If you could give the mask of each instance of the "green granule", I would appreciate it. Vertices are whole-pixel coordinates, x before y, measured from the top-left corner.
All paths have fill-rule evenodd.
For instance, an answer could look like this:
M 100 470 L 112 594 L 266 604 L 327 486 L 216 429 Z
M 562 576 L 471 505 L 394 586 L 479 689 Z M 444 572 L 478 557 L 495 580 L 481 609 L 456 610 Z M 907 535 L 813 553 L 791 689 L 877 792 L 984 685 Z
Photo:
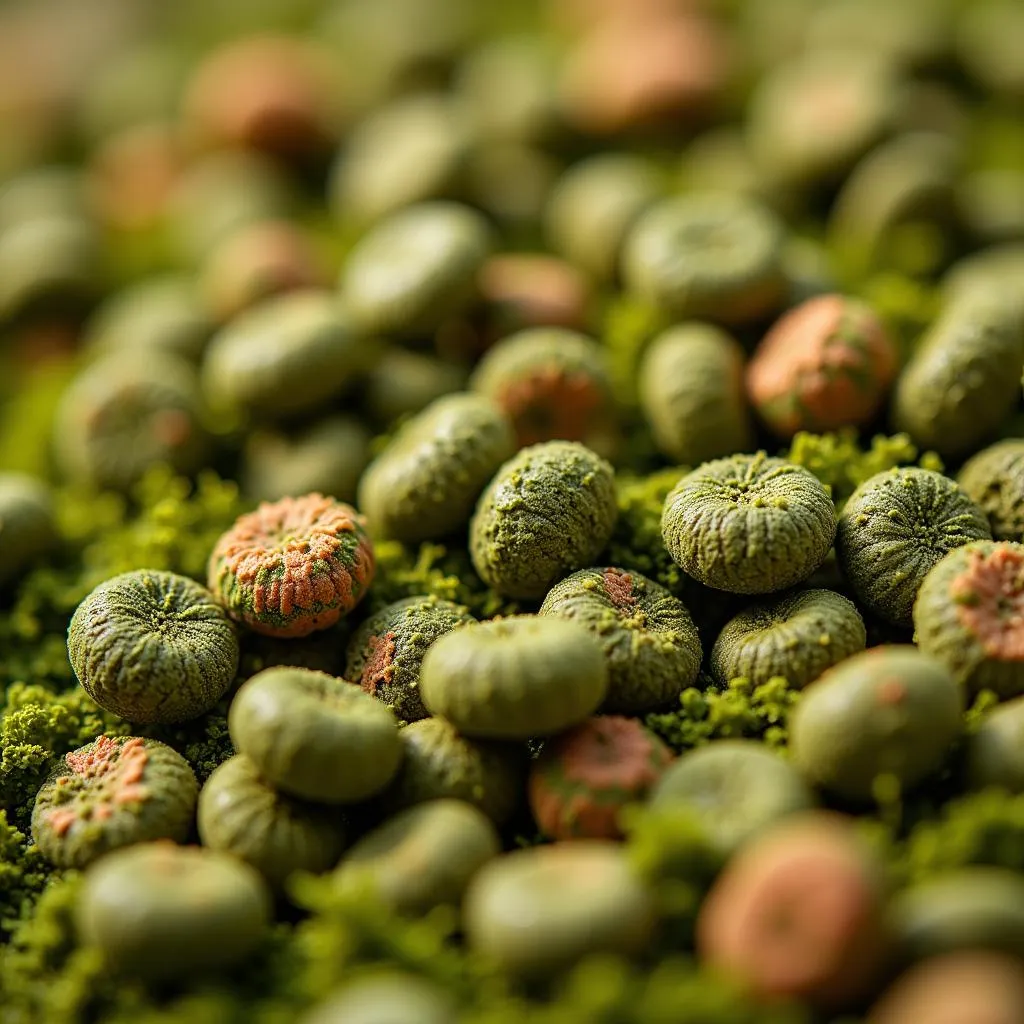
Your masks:
M 650 970 L 634 969 L 614 958 L 594 956 L 584 961 L 563 978 L 544 1005 L 512 999 L 464 1016 L 460 1024 L 671 1024 L 806 1024 L 810 1017 L 804 1010 L 784 1004 L 758 1005 L 744 995 L 737 986 L 700 970 L 691 959 L 677 955 L 664 959 Z
M 752 738 L 761 740 L 772 748 L 780 749 L 786 746 L 788 717 L 800 697 L 799 692 L 790 688 L 786 680 L 775 676 L 756 688 L 750 680 L 741 677 L 733 680 L 722 690 L 709 689 L 703 692 L 695 687 L 687 688 L 679 697 L 679 709 L 664 713 L 647 715 L 644 723 L 676 751 L 681 752 L 718 739 Z
M 120 573 L 142 568 L 171 571 L 205 583 L 207 560 L 217 540 L 248 507 L 239 497 L 237 485 L 209 471 L 200 473 L 195 483 L 173 474 L 167 467 L 157 466 L 149 471 L 132 493 L 137 512 L 126 511 L 120 523 L 89 535 L 82 553 L 82 566 L 94 585 Z M 67 494 L 67 500 L 80 502 L 63 510 L 62 522 L 71 533 L 73 518 L 81 513 L 80 495 Z
M 659 470 L 646 476 L 638 476 L 620 473 L 616 475 L 617 500 L 619 513 L 614 531 L 606 551 L 608 564 L 636 570 L 664 586 L 678 596 L 687 584 L 688 578 L 671 558 L 661 539 L 661 516 L 665 498 L 682 476 L 688 471 L 688 467 L 672 467 Z
M 82 876 L 73 872 L 49 887 L 40 899 L 32 917 L 25 919 L 7 946 L 0 949 L 0 984 L 4 993 L 5 1024 L 45 1024 L 58 1020 L 68 1024 L 82 1024 L 101 1019 L 107 1024 L 245 1024 L 283 1024 L 294 1019 L 296 1011 L 310 1001 L 288 980 L 299 965 L 291 928 L 280 926 L 274 929 L 244 967 L 209 980 L 198 979 L 186 994 L 154 994 L 138 981 L 114 977 L 103 964 L 97 952 L 77 945 L 73 918 Z
M 27 827 L 36 794 L 56 758 L 93 740 L 99 735 L 128 735 L 132 729 L 128 723 L 102 710 L 79 687 L 55 694 L 43 685 L 16 682 L 8 685 L 5 702 L 0 706 L 0 812 L 5 811 L 17 826 Z
M 465 606 L 476 618 L 483 619 L 501 615 L 513 615 L 519 611 L 519 605 L 498 594 L 481 581 L 473 569 L 466 549 L 426 541 L 418 545 L 406 545 L 396 541 L 376 541 L 374 548 L 377 565 L 377 574 L 368 597 L 369 612 L 373 613 L 395 601 L 414 596 L 430 595 Z
M 9 610 L 0 611 L 0 685 L 27 680 L 57 689 L 75 685 L 65 646 L 65 634 L 72 612 L 94 586 L 122 572 L 143 568 L 172 571 L 203 582 L 209 553 L 220 534 L 245 510 L 233 481 L 224 481 L 211 472 L 202 473 L 195 483 L 172 474 L 165 466 L 151 469 L 133 492 L 131 504 L 114 494 L 86 494 L 69 488 L 56 492 L 58 526 L 65 548 L 55 565 L 41 566 L 29 574 L 15 593 Z
M 1014 795 L 1000 789 L 989 789 L 949 801 L 938 816 L 924 819 L 913 827 L 903 842 L 893 843 L 887 854 L 891 876 L 899 886 L 915 883 L 950 870 L 970 865 L 991 865 L 1024 872 L 1024 794 Z
M 855 429 L 846 428 L 833 433 L 815 434 L 804 432 L 796 434 L 789 449 L 782 453 L 782 457 L 807 469 L 829 488 L 834 502 L 840 507 L 858 485 L 877 473 L 899 466 L 915 465 L 938 472 L 943 472 L 942 460 L 933 452 L 920 453 L 907 434 L 897 434 L 892 436 L 876 435 L 867 448 L 861 447 Z
M 0 809 L 0 946 L 5 941 L 20 919 L 26 916 L 48 882 L 56 873 L 37 849 L 30 845 L 27 835 L 8 822 L 7 812 Z

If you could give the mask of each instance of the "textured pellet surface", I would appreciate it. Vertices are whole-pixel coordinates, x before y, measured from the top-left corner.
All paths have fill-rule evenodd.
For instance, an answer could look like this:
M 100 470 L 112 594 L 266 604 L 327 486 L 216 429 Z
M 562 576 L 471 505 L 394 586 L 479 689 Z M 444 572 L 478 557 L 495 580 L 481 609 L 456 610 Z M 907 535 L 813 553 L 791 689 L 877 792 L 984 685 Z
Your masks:
M 666 498 L 662 518 L 662 537 L 674 561 L 688 574 L 706 585 L 737 594 L 758 594 L 781 590 L 808 577 L 823 562 L 835 536 L 835 510 L 829 494 L 815 476 L 802 467 L 759 452 L 753 455 L 714 460 L 683 477 Z

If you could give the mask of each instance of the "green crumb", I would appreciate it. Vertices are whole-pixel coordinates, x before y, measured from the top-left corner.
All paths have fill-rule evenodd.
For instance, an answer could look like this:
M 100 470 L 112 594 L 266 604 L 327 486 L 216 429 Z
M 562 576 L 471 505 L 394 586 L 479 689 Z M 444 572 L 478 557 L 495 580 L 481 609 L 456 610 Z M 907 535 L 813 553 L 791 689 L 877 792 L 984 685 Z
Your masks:
M 6 810 L 0 810 L 0 945 L 7 940 L 20 919 L 25 918 L 54 874 L 52 868 L 38 849 L 30 844 L 28 836 L 9 823 Z
M 893 844 L 889 856 L 890 872 L 896 884 L 903 885 L 928 879 L 957 868 L 973 865 L 988 865 L 1024 872 L 1024 794 L 1014 795 L 999 789 L 988 789 L 981 792 L 953 799 L 937 814 L 916 824 L 904 839 Z
M 799 691 L 791 687 L 784 678 L 776 677 L 756 686 L 748 678 L 736 678 L 722 689 L 689 687 L 679 697 L 679 707 L 669 712 L 647 715 L 644 723 L 676 751 L 684 751 L 718 739 L 761 738 L 769 747 L 783 749 L 787 743 L 787 726 L 790 714 L 800 698 Z
M 866 449 L 858 443 L 857 432 L 852 428 L 846 428 L 833 433 L 819 434 L 800 432 L 795 435 L 790 447 L 783 455 L 787 460 L 807 468 L 828 487 L 837 507 L 841 507 L 859 485 L 875 474 L 899 466 L 916 464 L 923 468 L 941 472 L 944 465 L 933 451 L 922 454 L 907 434 L 897 434 L 892 436 L 876 435 Z

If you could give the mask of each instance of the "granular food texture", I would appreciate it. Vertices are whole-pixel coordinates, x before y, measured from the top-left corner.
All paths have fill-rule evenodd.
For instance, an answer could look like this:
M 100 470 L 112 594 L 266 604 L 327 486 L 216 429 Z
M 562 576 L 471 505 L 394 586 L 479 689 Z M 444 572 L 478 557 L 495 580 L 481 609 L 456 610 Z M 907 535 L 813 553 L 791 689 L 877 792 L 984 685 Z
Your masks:
M 784 589 L 806 579 L 825 559 L 835 535 L 835 508 L 828 493 L 816 477 L 804 468 L 760 452 L 750 456 L 740 455 L 708 462 L 682 478 L 666 497 L 662 517 L 662 537 L 672 558 L 688 575 L 708 586 L 736 594 L 762 594 Z
M 32 838 L 49 862 L 61 868 L 82 868 L 114 849 L 156 839 L 185 840 L 192 827 L 199 787 L 190 766 L 179 753 L 160 742 L 138 737 L 102 736 L 65 756 L 48 777 L 37 795 L 32 813 Z
M 714 325 L 693 322 L 674 326 L 653 339 L 644 352 L 638 372 L 639 401 L 659 450 L 680 464 L 692 464 L 748 450 L 753 446 L 753 429 L 743 382 L 745 357 L 742 347 L 733 337 Z
M 579 441 L 600 454 L 611 455 L 615 442 L 615 413 L 604 353 L 598 343 L 578 332 L 556 327 L 537 327 L 518 332 L 499 341 L 482 357 L 470 381 L 473 390 L 491 398 L 509 417 L 515 429 L 517 448 L 551 440 Z
M 586 447 L 576 442 L 551 441 L 524 448 L 501 467 L 481 495 L 470 524 L 469 550 L 478 575 L 495 590 L 509 597 L 540 600 L 556 581 L 572 571 L 593 563 L 610 538 L 618 514 L 613 467 Z
M 218 541 L 209 557 L 208 584 L 232 618 L 255 631 L 270 636 L 301 637 L 333 625 L 362 599 L 373 578 L 375 567 L 373 548 L 366 531 L 366 520 L 349 506 L 315 492 L 304 496 L 261 504 L 256 511 L 242 516 Z
M 980 541 L 953 550 L 931 569 L 922 583 L 914 607 L 915 639 L 921 650 L 942 660 L 970 693 L 987 688 L 1005 699 L 1024 695 L 1024 545 L 1008 542 Z
M 896 625 L 910 626 L 915 597 L 927 573 L 946 553 L 971 541 L 989 539 L 991 535 L 987 518 L 955 482 L 933 470 L 911 467 L 889 470 L 871 477 L 858 486 L 839 516 L 836 544 L 838 562 L 857 599 L 875 614 Z
M 544 834 L 556 840 L 621 838 L 620 811 L 630 804 L 643 802 L 673 757 L 671 750 L 637 720 L 616 716 L 596 716 L 563 733 L 546 745 L 531 770 L 529 784 L 530 805 L 536 822 Z
M 826 669 L 863 649 L 866 644 L 866 629 L 860 614 L 853 603 L 841 595 L 828 590 L 811 589 L 784 595 L 774 600 L 749 606 L 725 624 L 710 654 L 710 670 L 717 682 L 724 684 L 742 676 L 759 686 L 774 677 L 784 677 L 792 687 L 802 688 L 822 674 Z
M 213 595 L 195 581 L 173 573 L 139 570 L 118 575 L 95 588 L 77 607 L 68 628 L 67 649 L 72 666 L 82 687 L 101 707 L 132 722 L 180 722 L 203 715 L 217 703 L 233 682 L 239 661 L 239 645 L 235 629 Z
M 359 479 L 358 503 L 374 535 L 412 542 L 445 537 L 465 527 L 482 490 L 498 469 L 516 450 L 513 425 L 501 408 L 488 397 L 460 392 L 438 398 L 404 424 Z
M 581 569 L 556 584 L 546 595 L 538 614 L 569 619 L 587 627 L 599 640 L 607 661 L 609 681 L 603 708 L 610 711 L 636 713 L 664 706 L 695 681 L 703 655 L 697 630 L 685 605 L 665 588 L 640 574 L 613 567 Z
M 896 347 L 879 318 L 866 304 L 834 293 L 809 299 L 784 315 L 761 341 L 748 367 L 746 379 L 751 399 L 760 417 L 777 435 L 789 438 L 799 431 L 823 431 L 867 423 L 875 415 L 897 371 Z
M 136 844 L 105 857 L 87 872 L 76 916 L 78 932 L 85 946 L 100 950 L 105 967 L 120 976 L 150 982 L 213 973 L 242 961 L 260 943 L 266 932 L 272 912 L 270 893 L 257 872 L 236 858 L 194 846 L 182 847 L 166 841 Z
M 608 690 L 608 670 L 598 639 L 578 622 L 551 616 L 521 615 L 469 625 L 444 635 L 426 652 L 421 669 L 421 696 L 427 711 L 446 718 L 463 734 L 477 738 L 519 740 L 555 734 L 584 720 L 601 704 Z
M 988 517 L 994 540 L 1024 542 L 1024 439 L 1010 438 L 995 443 L 979 451 L 964 463 L 957 476 L 958 485 Z
M 364 691 L 390 707 L 401 722 L 414 722 L 428 716 L 421 699 L 419 684 L 421 663 L 428 650 L 435 641 L 452 630 L 476 621 L 466 608 L 431 594 L 403 599 L 386 606 L 363 622 L 348 643 L 344 676 L 362 687 Z
M 347 824 L 339 809 L 298 800 L 279 793 L 260 776 L 253 762 L 240 753 L 223 762 L 211 775 L 201 788 L 197 808 L 198 835 L 204 846 L 236 857 L 252 866 L 275 888 L 280 888 L 292 873 L 298 871 L 322 872 L 335 865 L 347 842 Z

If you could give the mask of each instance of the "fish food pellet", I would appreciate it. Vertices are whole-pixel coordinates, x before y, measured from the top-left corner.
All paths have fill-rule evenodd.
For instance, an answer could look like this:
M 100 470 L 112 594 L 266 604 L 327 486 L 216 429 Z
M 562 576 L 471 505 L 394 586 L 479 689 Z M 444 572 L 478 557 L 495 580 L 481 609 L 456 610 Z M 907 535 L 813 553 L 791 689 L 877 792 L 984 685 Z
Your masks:
M 818 677 L 827 669 L 865 648 L 866 632 L 864 622 L 854 604 L 842 595 L 822 588 L 788 594 L 744 609 L 724 626 L 715 643 L 710 656 L 710 671 L 716 681 L 723 684 L 740 677 L 748 678 L 756 687 L 774 677 L 784 677 L 792 688 L 801 689 Z
M 584 720 L 601 704 L 608 690 L 608 671 L 600 644 L 589 630 L 568 619 L 524 615 L 472 624 L 444 635 L 428 650 L 422 662 L 420 685 L 423 704 L 432 714 L 441 715 L 467 736 L 494 739 L 522 740 L 557 733 Z
M 151 466 L 163 462 L 182 474 L 192 473 L 202 465 L 208 454 L 209 438 L 204 422 L 205 413 L 195 372 L 191 364 L 169 352 L 109 353 L 89 365 L 75 377 L 63 395 L 55 415 L 55 455 L 62 473 L 72 480 L 95 488 L 125 491 L 131 488 Z
M 219 971 L 243 960 L 264 938 L 271 916 L 271 896 L 259 873 L 234 857 L 198 847 L 181 847 L 165 841 L 137 845 L 112 853 L 87 871 L 76 910 L 77 933 L 85 946 L 100 950 L 106 967 L 119 975 L 157 982 Z
M 894 117 L 897 86 L 892 68 L 871 49 L 855 50 L 848 47 L 844 50 L 815 51 L 779 64 L 763 77 L 751 98 L 747 127 L 747 142 L 761 173 L 780 185 L 831 181 L 845 173 L 888 127 Z
M 335 624 L 361 601 L 374 576 L 375 560 L 364 518 L 350 506 L 313 492 L 300 498 L 287 497 L 273 503 L 262 503 L 255 512 L 243 515 L 216 543 L 208 563 L 208 585 L 233 619 L 267 636 L 302 637 Z
M 97 586 L 78 606 L 68 628 L 67 647 L 72 667 L 84 690 L 103 708 L 130 721 L 141 723 L 174 723 L 194 719 L 210 710 L 227 691 L 234 679 L 239 660 L 239 645 L 234 627 L 211 593 L 193 580 L 169 572 L 138 570 L 119 575 Z
M 323 673 L 295 667 L 272 667 L 246 680 L 232 700 L 227 721 L 235 749 L 250 758 L 263 778 L 286 794 L 318 803 L 338 804 L 362 801 L 384 788 L 397 772 L 402 752 L 396 720 L 390 711 L 349 682 Z
M 404 914 L 421 915 L 440 905 L 458 906 L 471 879 L 482 866 L 500 854 L 502 847 L 500 837 L 493 822 L 478 808 L 464 801 L 444 798 L 425 802 L 399 812 L 362 838 L 348 851 L 333 875 L 343 885 L 346 878 L 370 878 L 375 889 L 387 904 Z
M 623 835 L 618 821 L 620 811 L 630 804 L 643 802 L 674 756 L 671 750 L 636 719 L 614 716 L 597 716 L 550 740 L 532 766 L 529 781 L 529 799 L 534 818 L 543 834 L 557 840 L 580 839 L 618 839 Z
M 1024 439 L 1010 438 L 995 443 L 977 453 L 965 462 L 957 477 L 958 484 L 971 500 L 987 515 L 994 540 L 1024 542 Z
M 869 422 L 878 410 L 897 369 L 897 350 L 883 323 L 869 306 L 858 300 L 831 293 L 809 299 L 779 319 L 757 347 L 747 370 L 746 380 L 751 400 L 762 420 L 780 437 L 790 438 L 799 431 L 828 431 Z
M 1018 871 L 997 867 L 972 865 L 944 872 L 902 890 L 892 898 L 889 913 L 897 952 L 904 961 L 914 961 L 962 950 L 987 950 L 1024 958 L 1024 880 Z
M 599 840 L 581 840 L 511 852 L 485 865 L 471 882 L 464 901 L 463 925 L 470 948 L 497 964 L 506 973 L 516 978 L 531 979 L 558 975 L 588 954 L 609 953 L 631 956 L 643 952 L 652 940 L 655 918 L 651 896 L 632 871 L 620 844 Z
M 478 497 L 498 469 L 517 450 L 512 425 L 499 406 L 484 396 L 461 393 L 439 398 L 406 423 L 365 471 L 358 486 L 358 506 L 368 519 L 372 533 L 410 543 L 441 538 L 466 527 Z
M 834 504 L 822 483 L 806 469 L 762 452 L 711 461 L 684 476 L 666 498 L 661 521 L 663 541 L 674 561 L 691 577 L 710 587 L 737 594 L 763 594 L 784 589 L 805 579 L 822 564 L 832 544 L 836 527 Z
M 812 812 L 776 825 L 743 847 L 726 865 L 701 907 L 697 924 L 697 952 L 702 963 L 730 975 L 761 999 L 797 998 L 826 1009 L 846 1005 L 869 992 L 881 966 L 886 937 L 883 909 L 884 873 L 848 819 L 830 813 Z
M 602 708 L 615 712 L 640 713 L 669 703 L 695 681 L 702 658 L 700 639 L 687 607 L 665 588 L 638 573 L 609 567 L 578 570 L 554 586 L 546 595 L 538 614 L 568 619 L 585 626 L 600 642 L 608 667 L 608 690 Z
M 0 234 L 0 321 L 29 320 L 54 309 L 78 315 L 92 302 L 100 290 L 101 282 L 97 269 L 102 265 L 100 238 L 94 225 L 85 218 L 56 213 L 26 219 L 12 225 Z
M 638 381 L 640 405 L 659 450 L 669 458 L 681 464 L 697 464 L 716 458 L 751 449 L 753 442 L 752 426 L 744 386 L 744 351 L 736 340 L 719 328 L 709 324 L 690 323 L 673 326 L 652 340 L 641 358 Z
M 399 96 L 359 120 L 349 134 L 330 171 L 327 199 L 329 209 L 341 225 L 369 225 L 414 203 L 456 195 L 463 186 L 472 136 L 462 107 L 440 92 L 428 91 Z
M 437 639 L 457 628 L 476 621 L 466 608 L 431 594 L 403 599 L 386 606 L 363 622 L 351 638 L 347 649 L 344 675 L 367 693 L 387 705 L 401 722 L 413 722 L 427 717 L 428 713 L 422 702 L 419 689 L 420 668 L 427 651 Z
M 551 441 L 524 448 L 503 465 L 481 495 L 470 523 L 469 547 L 473 565 L 482 580 L 507 597 L 541 600 L 554 583 L 573 571 L 593 563 L 610 539 L 618 514 L 613 467 L 587 448 L 577 442 Z
M 964 697 L 960 686 L 942 662 L 908 645 L 875 647 L 841 662 L 805 689 L 789 720 L 790 752 L 794 766 L 813 785 L 853 801 L 870 801 L 881 776 L 889 776 L 907 790 L 939 769 L 963 728 Z
M 21 473 L 0 473 L 0 585 L 17 579 L 24 569 L 38 558 L 56 549 L 58 545 L 58 535 L 52 499 L 49 489 L 42 481 Z
M 166 274 L 143 280 L 117 292 L 100 307 L 90 320 L 84 343 L 88 349 L 98 352 L 166 351 L 193 361 L 199 360 L 215 327 L 203 304 L 196 285 L 186 275 Z
M 339 301 L 331 292 L 305 289 L 271 297 L 240 313 L 216 333 L 209 343 L 202 366 L 202 384 L 210 403 L 239 409 L 256 419 L 273 420 L 313 410 L 342 392 L 373 361 L 373 341 L 360 335 Z
M 973 789 L 979 790 L 989 787 L 999 787 L 1017 794 L 1024 793 L 1024 696 L 999 705 L 989 712 L 975 732 L 968 737 L 965 759 L 965 773 L 968 785 Z
M 522 801 L 527 759 L 526 748 L 516 744 L 471 740 L 461 735 L 452 724 L 443 718 L 430 717 L 406 726 L 399 733 L 404 752 L 398 775 L 385 795 L 385 801 L 396 810 L 441 798 L 451 798 L 469 802 L 481 810 L 498 825 L 506 823 Z
M 770 313 L 782 300 L 785 285 L 782 264 L 784 228 L 774 213 L 755 199 L 726 193 L 680 195 L 658 201 L 639 217 L 625 241 L 622 262 L 623 277 L 628 290 L 676 319 L 707 319 L 728 324 L 742 324 Z
M 198 833 L 203 846 L 232 855 L 254 867 L 273 887 L 279 888 L 294 871 L 323 872 L 336 865 L 347 843 L 346 823 L 339 809 L 305 802 L 280 793 L 261 777 L 254 763 L 244 755 L 236 754 L 216 768 L 201 789 L 197 809 Z
M 642 156 L 625 152 L 597 154 L 577 163 L 565 171 L 555 183 L 549 195 L 544 214 L 544 231 L 550 245 L 574 265 L 582 268 L 599 281 L 613 282 L 618 276 L 621 248 L 629 230 L 643 211 L 664 193 L 665 186 L 655 166 Z
M 1024 695 L 1024 545 L 1008 542 L 980 541 L 952 550 L 930 570 L 922 583 L 913 610 L 915 640 L 920 649 L 942 661 L 971 694 L 986 688 L 1005 699 Z
M 962 157 L 955 142 L 943 131 L 905 132 L 881 144 L 861 159 L 841 187 L 829 215 L 826 235 L 837 264 L 848 279 L 857 280 L 877 268 L 888 267 L 920 272 L 922 262 L 932 267 L 947 254 L 946 240 L 958 230 L 957 220 L 966 216 L 958 208 L 956 189 L 962 170 Z M 950 233 L 944 238 L 935 230 L 940 227 Z
M 375 335 L 415 335 L 432 331 L 467 308 L 475 296 L 477 274 L 492 249 L 491 229 L 482 215 L 466 205 L 445 201 L 421 202 L 395 213 L 375 224 L 350 252 L 342 273 L 340 288 L 343 301 L 361 328 Z
M 965 950 L 931 958 L 903 973 L 886 989 L 870 1009 L 865 1024 L 906 1024 L 911 1021 L 921 1024 L 964 1024 L 969 1021 L 987 1024 L 1016 1024 L 1024 1019 L 1024 973 L 1017 958 L 1003 954 L 972 950 Z
M 245 225 L 221 239 L 205 258 L 199 272 L 198 286 L 207 306 L 217 321 L 223 323 L 262 301 L 286 292 L 328 287 L 328 276 L 309 237 L 288 220 L 267 220 Z
M 134 737 L 102 737 L 64 756 L 43 784 L 33 806 L 31 828 L 33 841 L 50 862 L 60 868 L 83 868 L 112 849 L 157 839 L 168 839 L 183 843 L 192 828 L 199 786 L 189 765 L 179 753 L 159 741 Z
M 588 135 L 611 136 L 698 123 L 716 107 L 732 63 L 726 41 L 721 36 L 718 25 L 699 8 L 654 4 L 634 16 L 630 7 L 617 16 L 596 17 L 568 52 L 559 91 L 566 120 L 574 128 Z
M 310 424 L 291 430 L 264 428 L 252 431 L 246 438 L 239 475 L 243 493 L 255 501 L 277 501 L 289 496 L 318 492 L 344 502 L 354 503 L 359 480 L 370 459 L 370 429 L 358 419 L 342 412 L 319 418 Z
M 487 322 L 496 337 L 503 337 L 512 332 L 529 328 L 548 326 L 585 330 L 593 305 L 592 285 L 584 272 L 576 266 L 557 257 L 539 253 L 500 253 L 488 258 L 477 277 L 481 299 L 487 308 Z
M 480 360 L 470 380 L 471 389 L 492 399 L 509 417 L 514 426 L 518 448 L 550 440 L 579 441 L 601 454 L 610 454 L 615 444 L 615 413 L 603 349 L 590 338 L 575 331 L 554 327 L 534 327 L 515 333 L 496 343 Z
M 287 215 L 296 203 L 292 185 L 284 169 L 276 161 L 255 152 L 235 149 L 213 152 L 191 163 L 184 171 L 175 185 L 164 211 L 163 225 L 180 260 L 187 265 L 197 265 L 213 247 L 230 233 L 246 224 Z
M 379 969 L 365 977 L 354 977 L 299 1020 L 299 1024 L 450 1024 L 457 1019 L 457 1006 L 451 994 L 438 985 L 417 974 L 405 973 L 396 969 Z
M 870 477 L 855 490 L 840 514 L 836 537 L 836 551 L 839 564 L 859 602 L 886 621 L 899 626 L 911 626 L 913 605 L 922 581 L 934 565 L 950 551 L 972 541 L 990 539 L 990 530 L 985 515 L 952 480 L 938 472 L 914 467 L 891 469 Z
M 262 33 L 226 41 L 205 55 L 192 69 L 181 100 L 186 132 L 197 146 L 251 148 L 291 162 L 310 160 L 321 154 L 332 141 L 338 127 L 339 111 L 335 110 L 338 84 L 331 57 L 311 41 L 281 34 Z
M 686 753 L 667 768 L 651 793 L 650 804 L 653 808 L 679 806 L 691 811 L 719 850 L 728 856 L 754 835 L 784 816 L 814 807 L 814 796 L 800 776 L 788 762 L 759 743 L 747 740 L 718 740 Z
M 956 297 L 930 326 L 897 381 L 892 403 L 892 416 L 894 427 L 909 434 L 919 447 L 935 449 L 942 457 L 955 458 L 971 453 L 990 436 L 1015 407 L 1020 395 L 1021 368 L 1024 363 L 1024 332 L 1019 321 L 999 303 L 973 293 Z

